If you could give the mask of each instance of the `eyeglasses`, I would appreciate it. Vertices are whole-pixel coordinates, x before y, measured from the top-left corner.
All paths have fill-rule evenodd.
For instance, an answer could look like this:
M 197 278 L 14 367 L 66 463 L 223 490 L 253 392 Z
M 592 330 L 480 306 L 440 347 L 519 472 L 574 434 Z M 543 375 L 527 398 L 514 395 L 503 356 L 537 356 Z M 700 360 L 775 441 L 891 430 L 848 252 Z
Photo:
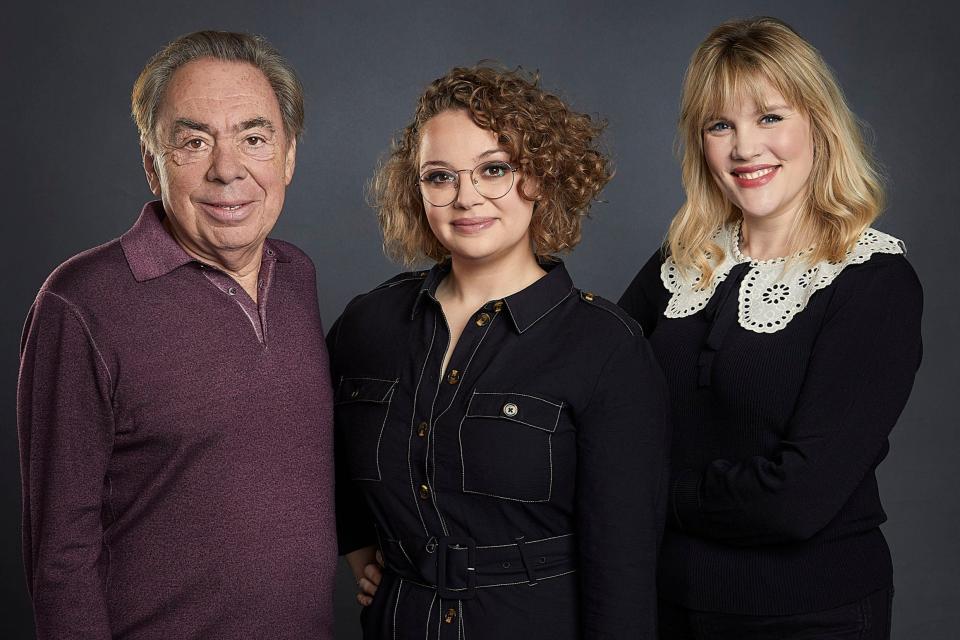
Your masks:
M 424 200 L 434 206 L 448 206 L 456 200 L 460 186 L 460 174 L 467 171 L 470 175 L 470 180 L 478 194 L 488 199 L 498 199 L 504 197 L 512 189 L 517 168 L 504 161 L 490 161 L 479 164 L 472 169 L 457 170 L 436 168 L 424 172 L 418 180 Z

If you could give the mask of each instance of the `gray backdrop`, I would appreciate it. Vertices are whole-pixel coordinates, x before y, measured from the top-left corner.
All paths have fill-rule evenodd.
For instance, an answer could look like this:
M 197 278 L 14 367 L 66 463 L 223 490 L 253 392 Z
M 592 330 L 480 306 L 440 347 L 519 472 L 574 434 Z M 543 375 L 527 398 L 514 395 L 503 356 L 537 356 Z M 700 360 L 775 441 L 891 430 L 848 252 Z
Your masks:
M 254 31 L 269 38 L 299 68 L 307 93 L 307 131 L 299 149 L 297 170 L 275 236 L 296 242 L 317 264 L 321 311 L 328 326 L 351 296 L 380 282 L 399 269 L 383 259 L 375 219 L 364 200 L 364 186 L 393 133 L 407 122 L 422 87 L 451 66 L 489 59 L 541 70 L 545 86 L 559 91 L 575 107 L 609 119 L 607 142 L 618 171 L 585 229 L 583 243 L 567 262 L 577 283 L 615 300 L 659 242 L 682 196 L 673 140 L 681 76 L 692 50 L 712 26 L 728 18 L 770 13 L 788 21 L 819 48 L 834 68 L 855 111 L 872 126 L 879 155 L 889 174 L 890 207 L 877 227 L 904 239 L 926 291 L 924 322 L 925 358 L 911 399 L 892 437 L 892 452 L 879 471 L 889 522 L 883 527 L 893 550 L 896 574 L 894 638 L 955 638 L 960 621 L 957 480 L 949 473 L 960 443 L 956 397 L 958 309 L 955 252 L 960 236 L 953 216 L 960 190 L 960 128 L 953 114 L 960 102 L 957 44 L 960 32 L 947 3 L 804 2 L 778 3 L 732 0 L 721 3 L 670 2 L 654 8 L 631 2 L 543 2 L 317 3 L 292 0 L 273 2 L 270 9 L 245 0 L 202 3 L 176 0 L 149 3 L 139 0 L 111 6 L 85 2 L 4 10 L 2 37 L 2 171 L 11 200 L 5 205 L 1 279 L 6 298 L 0 343 L 0 397 L 4 418 L 0 446 L 0 638 L 30 637 L 31 617 L 19 555 L 19 477 L 14 410 L 19 338 L 24 316 L 47 273 L 70 255 L 123 233 L 150 195 L 139 164 L 136 130 L 129 117 L 129 88 L 150 54 L 177 35 L 202 28 Z M 343 579 L 337 594 L 338 638 L 359 638 L 350 580 Z

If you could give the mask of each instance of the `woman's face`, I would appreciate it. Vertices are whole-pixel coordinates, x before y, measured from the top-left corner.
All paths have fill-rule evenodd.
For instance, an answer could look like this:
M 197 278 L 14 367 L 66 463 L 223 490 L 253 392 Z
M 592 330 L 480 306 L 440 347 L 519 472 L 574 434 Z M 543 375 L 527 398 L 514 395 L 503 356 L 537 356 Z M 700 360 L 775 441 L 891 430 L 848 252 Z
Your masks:
M 767 108 L 763 110 L 749 98 L 727 105 L 719 115 L 706 123 L 702 134 L 705 159 L 713 178 L 726 197 L 742 211 L 745 223 L 761 221 L 791 223 L 806 196 L 808 181 L 813 164 L 813 144 L 809 119 L 793 107 L 765 80 L 761 80 L 761 93 Z
M 460 188 L 452 202 L 444 206 L 433 205 L 424 197 L 425 213 L 433 233 L 455 261 L 481 261 L 490 262 L 533 255 L 529 230 L 534 203 L 521 197 L 516 174 L 512 176 L 512 185 L 503 197 L 491 198 L 480 194 L 471 182 L 469 170 L 487 162 L 485 172 L 491 175 L 511 173 L 505 167 L 510 155 L 499 146 L 495 134 L 476 125 L 466 111 L 449 109 L 433 117 L 423 127 L 420 140 L 418 174 L 435 181 L 449 181 L 453 174 L 459 176 Z M 433 201 L 442 202 L 442 198 L 434 197 Z M 475 181 L 482 177 L 475 173 Z

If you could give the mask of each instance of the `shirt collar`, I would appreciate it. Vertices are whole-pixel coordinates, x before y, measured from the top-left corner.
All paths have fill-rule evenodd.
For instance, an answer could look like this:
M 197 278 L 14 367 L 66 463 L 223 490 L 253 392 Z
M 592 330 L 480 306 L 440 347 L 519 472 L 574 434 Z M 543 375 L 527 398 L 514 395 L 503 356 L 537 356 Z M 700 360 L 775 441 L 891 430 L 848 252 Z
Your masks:
M 160 201 L 153 201 L 145 204 L 137 221 L 121 238 L 120 243 L 133 275 L 138 282 L 142 282 L 163 276 L 186 264 L 193 262 L 201 263 L 186 252 L 162 225 L 166 214 Z M 290 261 L 276 242 L 272 242 L 268 239 L 264 244 L 264 258 L 284 262 Z
M 492 300 L 483 307 L 494 308 L 498 302 L 501 302 L 516 331 L 521 334 L 534 325 L 573 292 L 573 283 L 562 261 L 541 262 L 540 266 L 548 273 L 524 289 L 501 300 Z M 411 318 L 416 315 L 426 297 L 436 302 L 435 291 L 450 269 L 450 262 L 436 264 L 427 274 L 414 301 Z

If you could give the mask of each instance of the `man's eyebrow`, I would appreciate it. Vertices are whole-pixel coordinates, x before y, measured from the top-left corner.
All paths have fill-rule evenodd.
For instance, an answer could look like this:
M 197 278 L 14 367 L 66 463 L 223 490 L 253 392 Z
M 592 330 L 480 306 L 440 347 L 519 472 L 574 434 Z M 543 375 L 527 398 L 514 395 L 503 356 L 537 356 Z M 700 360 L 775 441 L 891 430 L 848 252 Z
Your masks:
M 212 135 L 211 126 L 185 118 L 177 118 L 174 122 L 174 132 L 178 132 L 185 129 L 196 130 Z
M 241 131 L 256 128 L 265 128 L 272 132 L 276 130 L 272 122 L 269 119 L 259 116 L 254 118 L 241 122 L 237 129 Z

